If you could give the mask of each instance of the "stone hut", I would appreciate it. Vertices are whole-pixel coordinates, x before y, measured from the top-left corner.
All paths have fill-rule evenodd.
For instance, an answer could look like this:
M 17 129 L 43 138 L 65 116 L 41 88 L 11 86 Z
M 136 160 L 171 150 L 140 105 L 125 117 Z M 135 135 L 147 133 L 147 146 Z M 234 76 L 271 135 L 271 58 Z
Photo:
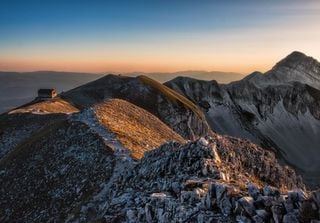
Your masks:
M 49 98 L 53 98 L 57 96 L 57 93 L 55 89 L 39 89 L 38 92 L 38 98 L 43 98 L 47 99 Z

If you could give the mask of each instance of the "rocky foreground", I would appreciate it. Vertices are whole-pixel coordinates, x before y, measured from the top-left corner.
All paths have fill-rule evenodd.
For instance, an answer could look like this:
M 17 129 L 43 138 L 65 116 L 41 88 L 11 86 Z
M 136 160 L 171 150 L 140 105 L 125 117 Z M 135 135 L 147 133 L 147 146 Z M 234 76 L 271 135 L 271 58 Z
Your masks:
M 102 222 L 282 222 L 286 223 L 299 222 L 317 222 L 320 218 L 320 191 L 306 192 L 300 178 L 288 167 L 281 166 L 276 160 L 272 152 L 266 151 L 251 143 L 233 138 L 227 138 L 216 135 L 185 144 L 181 144 L 173 142 L 165 144 L 156 150 L 150 151 L 131 169 L 119 176 L 111 186 L 109 196 L 103 205 L 92 205 L 79 215 L 71 217 L 69 221 L 80 221 L 84 222 L 98 220 Z

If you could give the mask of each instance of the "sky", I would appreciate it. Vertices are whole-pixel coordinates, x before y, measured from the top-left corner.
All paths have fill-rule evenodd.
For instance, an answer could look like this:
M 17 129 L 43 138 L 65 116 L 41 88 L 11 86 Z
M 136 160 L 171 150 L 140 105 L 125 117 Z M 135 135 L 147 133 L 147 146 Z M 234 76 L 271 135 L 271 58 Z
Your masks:
M 320 60 L 320 1 L 314 0 L 212 0 L 208 1 L 204 0 L 195 1 L 189 0 L 138 0 L 132 1 L 80 0 L 0 0 L 0 71 L 30 71 L 43 70 L 97 72 L 113 71 L 118 72 L 132 72 L 136 71 L 153 72 L 171 72 L 185 70 L 197 70 L 238 72 L 246 74 L 255 71 L 267 71 L 278 61 L 293 51 L 297 50 Z

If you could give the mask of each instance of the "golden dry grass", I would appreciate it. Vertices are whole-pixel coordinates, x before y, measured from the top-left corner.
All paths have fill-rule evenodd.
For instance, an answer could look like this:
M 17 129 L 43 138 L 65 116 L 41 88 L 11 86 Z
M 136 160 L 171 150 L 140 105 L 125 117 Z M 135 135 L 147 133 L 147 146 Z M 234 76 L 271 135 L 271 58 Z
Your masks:
M 138 159 L 143 158 L 144 152 L 158 147 L 163 143 L 174 140 L 181 143 L 185 141 L 182 137 L 167 126 L 156 117 L 143 109 L 126 101 L 118 99 L 112 99 L 95 106 L 95 109 L 98 120 L 108 129 L 115 134 L 117 138 L 122 144 L 122 145 L 130 150 L 134 158 Z
M 68 102 L 60 98 L 53 98 L 55 99 L 51 99 L 30 104 L 27 105 L 13 110 L 9 112 L 9 114 L 20 113 L 41 113 L 45 114 L 50 113 L 72 113 L 79 112 L 79 110 Z

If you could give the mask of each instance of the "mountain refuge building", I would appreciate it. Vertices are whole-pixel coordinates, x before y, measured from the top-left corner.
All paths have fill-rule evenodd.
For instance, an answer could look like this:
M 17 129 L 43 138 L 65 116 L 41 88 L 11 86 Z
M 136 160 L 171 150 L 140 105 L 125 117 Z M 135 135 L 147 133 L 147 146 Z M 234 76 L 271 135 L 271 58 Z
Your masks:
M 38 98 L 47 99 L 51 99 L 57 96 L 58 95 L 55 89 L 39 89 L 38 92 Z

